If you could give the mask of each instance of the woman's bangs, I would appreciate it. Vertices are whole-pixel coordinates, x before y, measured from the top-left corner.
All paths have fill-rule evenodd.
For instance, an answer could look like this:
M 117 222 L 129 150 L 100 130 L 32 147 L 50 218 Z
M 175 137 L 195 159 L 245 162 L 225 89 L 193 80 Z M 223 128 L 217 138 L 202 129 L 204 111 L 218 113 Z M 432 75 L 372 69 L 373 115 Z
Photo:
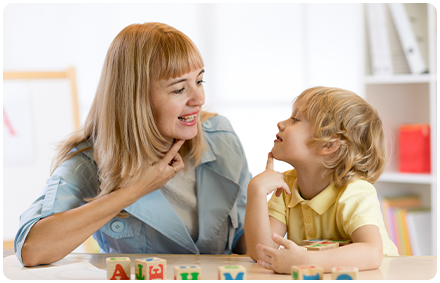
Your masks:
M 171 78 L 181 77 L 183 75 L 192 71 L 203 68 L 204 64 L 200 53 L 194 45 L 183 40 L 180 42 L 168 42 L 164 44 L 162 49 L 158 51 L 158 54 L 153 62 L 150 70 L 151 78 L 155 80 L 167 80 Z

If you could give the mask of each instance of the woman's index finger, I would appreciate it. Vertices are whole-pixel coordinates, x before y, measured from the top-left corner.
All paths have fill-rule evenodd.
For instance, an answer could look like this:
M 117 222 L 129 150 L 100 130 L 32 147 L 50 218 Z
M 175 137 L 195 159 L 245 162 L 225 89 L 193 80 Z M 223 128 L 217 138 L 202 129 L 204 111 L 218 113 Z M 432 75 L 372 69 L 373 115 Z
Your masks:
M 178 140 L 173 144 L 169 150 L 165 155 L 162 160 L 163 162 L 167 164 L 172 161 L 174 157 L 178 152 L 180 148 L 183 144 L 186 141 L 184 140 Z

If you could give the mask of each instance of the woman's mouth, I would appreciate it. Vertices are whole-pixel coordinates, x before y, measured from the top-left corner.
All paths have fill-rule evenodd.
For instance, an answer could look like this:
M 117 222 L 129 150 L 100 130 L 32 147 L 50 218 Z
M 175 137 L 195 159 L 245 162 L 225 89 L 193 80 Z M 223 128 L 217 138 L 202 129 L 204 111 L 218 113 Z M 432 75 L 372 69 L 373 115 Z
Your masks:
M 197 114 L 193 114 L 193 115 L 182 116 L 178 117 L 179 120 L 185 122 L 191 122 L 195 120 L 197 116 Z
M 189 113 L 178 117 L 180 123 L 186 126 L 193 126 L 197 124 L 197 116 L 199 112 L 200 111 L 196 111 L 196 112 Z

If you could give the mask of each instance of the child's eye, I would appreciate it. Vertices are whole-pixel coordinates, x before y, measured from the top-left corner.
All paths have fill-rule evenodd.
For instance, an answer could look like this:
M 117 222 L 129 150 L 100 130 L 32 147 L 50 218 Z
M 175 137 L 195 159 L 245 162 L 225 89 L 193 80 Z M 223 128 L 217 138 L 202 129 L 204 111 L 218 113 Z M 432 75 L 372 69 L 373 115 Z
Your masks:
M 291 117 L 291 119 L 295 122 L 300 121 L 294 117 Z
M 175 94 L 179 94 L 184 93 L 182 92 L 186 89 L 184 88 L 180 88 L 182 89 L 179 89 L 175 91 L 172 92 Z

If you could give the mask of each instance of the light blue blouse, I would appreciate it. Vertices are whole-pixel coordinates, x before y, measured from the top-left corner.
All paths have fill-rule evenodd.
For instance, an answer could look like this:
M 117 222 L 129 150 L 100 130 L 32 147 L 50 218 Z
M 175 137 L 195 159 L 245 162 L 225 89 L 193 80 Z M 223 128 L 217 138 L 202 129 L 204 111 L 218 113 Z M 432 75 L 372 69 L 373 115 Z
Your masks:
M 238 240 L 244 233 L 244 219 L 247 196 L 247 187 L 251 177 L 243 148 L 229 121 L 224 117 L 217 115 L 204 122 L 202 126 L 207 148 L 202 157 L 201 164 L 196 167 L 199 226 L 199 236 L 196 242 L 193 241 L 183 223 L 170 204 L 159 190 L 144 196 L 124 209 L 131 215 L 127 218 L 115 217 L 99 229 L 93 236 L 98 242 L 102 253 L 173 254 L 230 254 Z M 78 207 L 87 203 L 84 199 L 96 196 L 99 185 L 96 163 L 93 158 L 93 149 L 78 154 L 61 164 L 47 181 L 44 189 L 33 203 L 20 217 L 19 229 L 15 239 L 15 254 L 23 265 L 21 250 L 30 229 L 37 221 L 50 215 Z M 73 151 L 91 146 L 91 142 L 81 142 Z

